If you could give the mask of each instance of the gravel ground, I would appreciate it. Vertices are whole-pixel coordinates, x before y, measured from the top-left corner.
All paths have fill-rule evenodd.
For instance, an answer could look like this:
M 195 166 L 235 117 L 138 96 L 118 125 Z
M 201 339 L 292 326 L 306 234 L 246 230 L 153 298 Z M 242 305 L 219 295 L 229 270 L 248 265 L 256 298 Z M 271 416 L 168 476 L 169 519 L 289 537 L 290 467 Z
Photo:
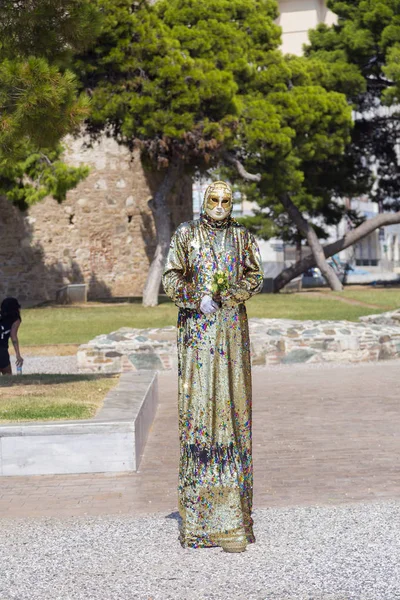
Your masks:
M 49 374 L 71 374 L 78 373 L 77 362 L 76 356 L 27 356 L 24 358 L 23 373 L 27 374 L 45 373 Z M 14 375 L 16 373 L 16 369 L 14 357 L 11 357 L 11 362 Z
M 26 356 L 23 369 L 24 374 L 38 373 L 69 374 L 78 373 L 77 361 L 76 356 Z M 284 364 L 265 366 L 253 366 L 252 370 L 255 373 L 261 371 L 267 372 L 272 371 L 286 371 L 290 370 L 292 375 L 295 370 L 303 371 L 324 370 L 329 371 L 336 368 L 345 369 L 351 369 L 358 368 L 368 370 L 372 367 L 375 369 L 384 368 L 389 364 L 389 361 L 374 361 L 376 362 L 354 363 L 310 363 Z M 400 370 L 400 360 L 391 360 L 390 365 L 398 366 Z M 16 370 L 14 357 L 12 355 L 11 361 L 14 374 Z
M 368 504 L 350 504 L 337 507 L 325 506 L 263 509 L 255 512 L 255 528 L 257 542 L 242 554 L 226 554 L 220 549 L 182 549 L 177 541 L 177 514 L 142 517 L 107 517 L 25 520 L 3 520 L 0 524 L 0 600 L 76 600 L 349 600 L 400 600 L 400 502 L 387 501 Z

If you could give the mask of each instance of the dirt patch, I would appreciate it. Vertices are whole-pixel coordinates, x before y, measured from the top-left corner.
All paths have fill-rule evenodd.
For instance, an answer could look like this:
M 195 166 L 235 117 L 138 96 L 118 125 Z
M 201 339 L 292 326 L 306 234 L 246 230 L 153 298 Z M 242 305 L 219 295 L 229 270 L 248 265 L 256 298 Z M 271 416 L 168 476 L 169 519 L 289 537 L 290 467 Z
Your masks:
M 390 307 L 386 307 L 379 305 L 375 304 L 344 297 L 326 292 L 313 291 L 312 292 L 314 296 L 323 298 L 327 298 L 341 302 L 346 304 L 360 306 L 368 308 L 378 309 L 381 310 L 386 308 L 390 309 Z
M 76 355 L 78 349 L 80 344 L 59 344 L 55 345 L 44 345 L 30 346 L 22 345 L 22 356 L 72 356 Z

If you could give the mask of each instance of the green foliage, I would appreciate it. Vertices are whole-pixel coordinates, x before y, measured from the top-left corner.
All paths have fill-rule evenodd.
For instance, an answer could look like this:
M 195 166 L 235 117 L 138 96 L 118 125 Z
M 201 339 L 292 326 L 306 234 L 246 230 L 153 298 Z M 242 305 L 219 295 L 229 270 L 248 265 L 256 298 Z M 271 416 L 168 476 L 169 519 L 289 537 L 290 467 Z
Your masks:
M 279 197 L 283 191 L 291 193 L 296 204 L 312 218 L 320 219 L 321 213 L 328 224 L 340 222 L 344 210 L 338 199 L 345 185 L 359 189 L 364 183 L 363 177 L 336 177 L 337 163 L 343 160 L 352 125 L 351 110 L 344 95 L 330 88 L 339 78 L 347 90 L 352 84 L 354 69 L 336 69 L 322 60 L 285 56 L 279 51 L 280 29 L 276 24 L 277 4 L 268 0 L 159 0 L 153 4 L 123 0 L 96 0 L 104 16 L 103 29 L 96 46 L 78 57 L 75 65 L 83 87 L 91 92 L 93 109 L 87 126 L 93 137 L 105 131 L 131 148 L 138 143 L 152 168 L 165 168 L 173 158 L 180 160 L 189 169 L 198 171 L 222 166 L 226 151 L 239 158 L 249 171 L 262 173 L 262 181 L 249 192 L 261 207 L 253 223 L 259 234 L 267 237 L 283 228 L 287 236 L 299 234 L 285 219 Z M 225 170 L 233 181 L 241 180 L 231 169 Z M 248 193 L 252 186 L 242 185 Z
M 245 217 L 237 218 L 237 220 L 256 236 L 260 239 L 268 240 L 269 239 L 281 235 L 282 231 L 276 218 L 273 218 L 273 214 L 264 213 L 260 210 L 256 210 L 254 215 Z
M 224 138 L 224 148 L 235 154 L 246 166 L 249 171 L 262 173 L 262 181 L 253 191 L 253 197 L 266 212 L 266 224 L 261 226 L 262 212 L 258 213 L 253 221 L 257 220 L 258 235 L 270 236 L 273 231 L 294 229 L 283 219 L 279 195 L 283 192 L 291 192 L 295 202 L 312 216 L 319 217 L 324 211 L 327 222 L 334 223 L 339 222 L 344 211 L 336 199 L 342 187 L 333 175 L 338 160 L 343 156 L 346 145 L 350 138 L 351 122 L 351 110 L 342 94 L 327 89 L 317 78 L 317 72 L 323 73 L 326 79 L 333 76 L 322 61 L 308 61 L 303 58 L 283 56 L 277 48 L 280 42 L 279 33 L 273 21 L 276 17 L 276 7 L 269 2 L 242 2 L 214 1 L 198 3 L 163 0 L 157 3 L 159 14 L 168 25 L 184 50 L 192 56 L 215 60 L 217 68 L 230 70 L 237 85 L 236 104 L 238 108 L 236 125 L 233 134 Z M 326 186 L 326 173 L 331 170 L 330 185 Z M 235 174 L 231 172 L 231 179 L 235 179 Z
M 398 166 L 397 149 L 400 137 L 400 112 L 398 108 L 400 97 L 400 0 L 339 0 L 329 0 L 328 7 L 338 15 L 338 24 L 331 27 L 321 25 L 315 30 L 310 32 L 310 45 L 305 49 L 309 59 L 323 62 L 335 75 L 330 82 L 323 80 L 327 87 L 345 93 L 354 110 L 355 124 L 346 154 L 347 170 L 346 177 L 363 183 L 364 191 L 385 210 L 398 210 L 400 206 L 400 174 Z M 351 77 L 345 80 L 339 73 L 350 73 Z M 375 180 L 380 184 L 374 186 Z
M 105 19 L 102 33 L 95 48 L 79 57 L 75 65 L 84 87 L 92 92 L 92 112 L 88 128 L 94 135 L 106 129 L 119 140 L 130 146 L 139 141 L 154 168 L 166 166 L 172 157 L 177 157 L 188 165 L 201 168 L 217 162 L 219 151 L 235 137 L 243 107 L 242 95 L 257 78 L 257 68 L 278 45 L 280 30 L 272 21 L 276 16 L 276 3 L 264 0 L 205 0 L 200 3 L 189 0 L 158 1 L 154 6 L 141 2 L 134 4 L 129 0 L 107 1 L 99 0 Z
M 277 48 L 280 41 L 274 21 L 277 8 L 268 2 L 227 2 L 223 1 L 203 3 L 161 1 L 156 4 L 164 20 L 170 25 L 182 48 L 193 56 L 216 60 L 218 68 L 230 70 L 237 85 L 236 104 L 238 108 L 236 125 L 233 134 L 225 138 L 223 147 L 238 157 L 248 170 L 262 175 L 261 183 L 257 186 L 240 186 L 249 194 L 249 187 L 252 187 L 251 199 L 257 201 L 261 209 L 251 220 L 242 220 L 260 237 L 270 237 L 277 234 L 289 238 L 298 234 L 283 212 L 279 197 L 282 192 L 290 192 L 295 202 L 312 217 L 320 218 L 321 212 L 329 224 L 340 222 L 344 209 L 337 200 L 343 188 L 334 176 L 336 163 L 344 154 L 345 147 L 350 138 L 351 122 L 351 110 L 342 94 L 326 89 L 316 76 L 318 71 L 328 79 L 333 76 L 322 61 L 308 61 L 303 58 L 284 56 Z M 240 178 L 232 171 L 229 179 L 239 182 Z M 325 230 L 320 228 L 321 237 L 327 236 Z M 237 10 L 240 4 L 242 11 L 238 18 Z
M 28 143 L 33 148 L 54 147 L 64 135 L 70 132 L 76 131 L 83 118 L 88 114 L 89 104 L 86 95 L 78 94 L 75 76 L 70 72 L 61 73 L 57 67 L 52 66 L 43 58 L 30 57 L 24 60 L 3 60 L 0 64 L 0 104 L 2 108 L 0 120 L 0 170 L 26 154 Z
M 400 102 L 400 42 L 390 48 L 387 53 L 387 60 L 386 65 L 382 66 L 382 72 L 394 85 L 383 90 L 382 95 L 383 101 L 386 105 L 390 106 Z
M 276 235 L 288 240 L 295 240 L 299 234 L 284 212 L 280 199 L 282 193 L 289 192 L 294 202 L 318 230 L 319 237 L 326 237 L 327 233 L 324 225 L 335 225 L 343 218 L 344 208 L 340 200 L 346 179 L 337 177 L 338 164 L 342 161 L 351 131 L 351 110 L 344 95 L 327 89 L 315 83 L 315 68 L 306 59 L 295 57 L 281 57 L 282 68 L 277 71 L 275 90 L 262 96 L 253 94 L 246 96 L 243 117 L 240 123 L 238 138 L 241 144 L 234 147 L 235 154 L 240 157 L 249 171 L 261 174 L 261 183 L 242 186 L 249 199 L 258 203 L 260 210 L 257 214 L 257 225 L 246 222 L 257 235 L 267 238 Z M 283 73 L 287 81 L 287 88 L 283 89 Z M 262 225 L 263 218 L 267 221 Z
M 322 24 L 310 32 L 311 45 L 306 48 L 304 57 L 288 57 L 287 65 L 292 86 L 291 94 L 283 92 L 276 103 L 285 107 L 283 111 L 269 109 L 264 99 L 250 110 L 249 124 L 244 137 L 254 145 L 255 158 L 247 156 L 252 163 L 252 169 L 263 173 L 261 185 L 250 193 L 263 209 L 251 227 L 267 237 L 273 232 L 267 224 L 265 231 L 261 225 L 262 218 L 281 226 L 282 238 L 295 240 L 298 233 L 282 214 L 279 204 L 279 194 L 285 187 L 292 192 L 294 201 L 316 227 L 319 237 L 326 235 L 325 225 L 336 225 L 345 215 L 354 227 L 361 223 L 360 215 L 346 208 L 339 199 L 345 197 L 351 198 L 366 194 L 387 210 L 399 210 L 400 175 L 397 152 L 400 136 L 400 113 L 398 109 L 400 83 L 400 0 L 329 0 L 328 5 L 338 16 L 338 24 L 330 27 Z M 267 110 L 274 117 L 267 130 L 262 117 Z M 257 144 L 262 141 L 263 133 L 269 147 L 257 154 Z M 354 126 L 349 128 L 350 110 L 353 110 Z M 278 142 L 274 147 L 272 139 Z
M 60 201 L 65 193 L 87 174 L 87 169 L 66 167 L 60 160 L 61 150 L 58 142 L 68 133 L 75 133 L 89 112 L 89 101 L 87 95 L 79 92 L 75 75 L 67 68 L 74 53 L 84 48 L 94 40 L 99 26 L 99 11 L 87 0 L 31 0 L 28 4 L 11 0 L 3 0 L 0 29 L 0 193 L 6 193 L 9 199 L 22 208 L 52 193 Z M 54 157 L 54 164 L 50 164 Z
M 73 188 L 88 175 L 89 171 L 88 167 L 71 167 L 65 164 L 61 159 L 64 148 L 60 145 L 55 149 L 50 150 L 34 151 L 28 147 L 25 152 L 25 158 L 3 166 L 0 170 L 0 195 L 5 195 L 14 204 L 22 210 L 50 195 L 60 202 L 65 199 L 67 191 Z
M 101 16 L 94 3 L 89 0 L 31 0 L 24 2 L 17 0 L 2 0 L 1 5 L 0 35 L 1 45 L 1 57 L 12 60 L 17 57 L 24 57 L 33 56 L 45 58 L 52 64 L 69 66 L 75 53 L 88 47 L 95 39 L 101 24 Z

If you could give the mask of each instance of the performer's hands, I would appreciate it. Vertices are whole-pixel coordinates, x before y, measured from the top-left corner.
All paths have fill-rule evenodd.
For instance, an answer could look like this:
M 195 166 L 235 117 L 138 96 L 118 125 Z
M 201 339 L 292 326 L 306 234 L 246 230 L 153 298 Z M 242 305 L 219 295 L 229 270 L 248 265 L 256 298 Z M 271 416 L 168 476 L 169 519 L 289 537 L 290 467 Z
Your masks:
M 212 314 L 219 308 L 219 306 L 211 297 L 206 295 L 202 299 L 200 305 L 200 309 L 205 315 Z

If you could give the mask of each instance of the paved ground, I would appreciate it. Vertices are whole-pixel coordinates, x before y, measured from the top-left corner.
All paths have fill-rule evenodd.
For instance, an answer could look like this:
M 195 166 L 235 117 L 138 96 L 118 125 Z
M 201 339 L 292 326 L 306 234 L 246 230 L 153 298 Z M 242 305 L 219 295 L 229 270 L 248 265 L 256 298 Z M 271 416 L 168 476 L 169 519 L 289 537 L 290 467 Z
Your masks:
M 193 551 L 181 549 L 177 541 L 176 469 L 178 452 L 176 421 L 176 383 L 174 375 L 164 373 L 160 377 L 161 401 L 139 472 L 131 475 L 89 475 L 45 477 L 2 478 L 0 485 L 0 600 L 92 600 L 400 600 L 400 478 L 399 461 L 400 439 L 399 361 L 353 366 L 280 366 L 254 372 L 255 529 L 258 542 L 243 555 L 229 556 L 217 549 Z
M 67 374 L 78 373 L 77 359 L 76 355 L 70 356 L 32 356 L 28 355 L 24 357 L 23 373 L 26 374 L 45 373 L 58 374 Z M 16 373 L 15 357 L 11 355 L 11 361 L 13 373 Z
M 399 467 L 400 433 L 400 361 L 388 361 L 375 364 L 365 364 L 348 367 L 331 364 L 319 367 L 304 365 L 254 369 L 254 425 L 255 507 L 338 504 L 354 501 L 370 501 L 381 498 L 400 499 L 400 471 Z M 116 475 L 75 475 L 2 478 L 0 490 L 0 513 L 4 516 L 56 516 L 162 512 L 177 510 L 176 494 L 178 449 L 176 394 L 176 378 L 174 374 L 160 374 L 161 400 L 141 465 L 139 473 Z

